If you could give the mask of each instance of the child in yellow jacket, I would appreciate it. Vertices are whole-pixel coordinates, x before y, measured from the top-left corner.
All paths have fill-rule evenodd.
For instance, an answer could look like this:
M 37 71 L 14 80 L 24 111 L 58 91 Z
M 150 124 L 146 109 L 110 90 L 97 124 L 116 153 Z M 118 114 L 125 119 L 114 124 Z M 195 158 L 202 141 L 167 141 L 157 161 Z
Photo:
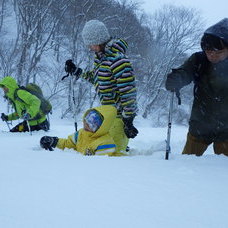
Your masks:
M 117 156 L 121 156 L 125 154 L 116 151 L 116 146 L 113 139 L 110 135 L 109 131 L 116 117 L 117 113 L 116 108 L 110 105 L 105 105 L 99 107 L 93 108 L 86 111 L 83 118 L 83 123 L 84 127 L 78 131 L 73 134 L 69 135 L 67 139 L 55 137 L 45 136 L 41 138 L 40 143 L 41 147 L 47 150 L 52 150 L 56 147 L 60 149 L 71 148 L 85 155 L 102 155 Z

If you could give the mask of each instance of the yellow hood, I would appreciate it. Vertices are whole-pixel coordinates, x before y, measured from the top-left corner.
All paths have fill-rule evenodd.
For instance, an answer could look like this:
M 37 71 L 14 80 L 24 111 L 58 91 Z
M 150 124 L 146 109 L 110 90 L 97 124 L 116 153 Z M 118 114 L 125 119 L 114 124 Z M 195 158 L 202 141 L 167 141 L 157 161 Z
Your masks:
M 117 115 L 117 109 L 114 107 L 110 105 L 104 105 L 94 108 L 92 108 L 86 111 L 83 117 L 83 121 L 88 112 L 92 111 L 90 110 L 95 110 L 100 113 L 100 114 L 103 118 L 103 120 L 102 124 L 95 133 L 90 133 L 93 135 L 90 137 L 95 137 L 93 138 L 99 137 L 108 133 L 111 127 L 111 126 Z

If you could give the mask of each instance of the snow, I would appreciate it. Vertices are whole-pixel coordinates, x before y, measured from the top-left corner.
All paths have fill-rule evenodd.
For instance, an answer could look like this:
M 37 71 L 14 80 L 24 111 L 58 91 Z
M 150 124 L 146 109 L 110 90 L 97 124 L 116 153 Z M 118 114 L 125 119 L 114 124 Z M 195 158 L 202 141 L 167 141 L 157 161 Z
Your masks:
M 161 9 L 165 4 L 169 4 L 177 6 L 183 6 L 189 8 L 194 8 L 198 10 L 203 18 L 206 22 L 207 26 L 208 27 L 227 17 L 227 0 L 207 1 L 209 0 L 159 0 L 161 1 L 151 0 L 142 0 L 138 1 L 141 2 L 143 10 L 145 10 L 147 13 L 152 14 L 157 10 Z
M 96 156 L 86 157 L 72 150 L 63 150 L 46 151 L 40 148 L 39 139 L 44 135 L 64 137 L 73 132 L 73 120 L 62 120 L 57 116 L 51 116 L 51 129 L 48 133 L 42 132 L 33 132 L 32 136 L 27 133 L 9 133 L 6 125 L 0 121 L 0 137 L 1 141 L 0 160 L 0 227 L 9 228 L 48 228 L 52 227 L 59 228 L 65 227 L 94 228 L 111 228 L 124 227 L 137 228 L 141 227 L 172 228 L 228 228 L 228 222 L 226 210 L 228 203 L 227 193 L 228 179 L 228 158 L 222 155 L 214 155 L 210 147 L 203 157 L 181 155 L 187 131 L 187 127 L 172 125 L 171 144 L 172 153 L 168 161 L 164 159 L 167 128 L 152 128 L 150 121 L 137 117 L 135 123 L 140 132 L 138 136 L 130 142 L 131 156 L 125 157 L 118 157 Z

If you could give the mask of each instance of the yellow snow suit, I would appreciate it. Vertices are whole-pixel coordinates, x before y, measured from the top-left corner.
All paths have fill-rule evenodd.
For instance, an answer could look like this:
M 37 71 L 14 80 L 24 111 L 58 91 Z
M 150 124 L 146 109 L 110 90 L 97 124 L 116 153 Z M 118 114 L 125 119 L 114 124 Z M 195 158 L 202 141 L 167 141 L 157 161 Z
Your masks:
M 100 155 L 119 156 L 126 155 L 116 150 L 116 145 L 113 139 L 110 134 L 110 129 L 115 121 L 116 120 L 117 112 L 116 108 L 110 105 L 104 105 L 98 107 L 87 110 L 84 115 L 83 119 L 89 111 L 94 110 L 98 111 L 102 115 L 103 119 L 102 125 L 100 126 L 96 132 L 90 132 L 83 129 L 83 128 L 71 135 L 69 135 L 67 139 L 59 138 L 58 142 L 56 147 L 61 149 L 68 148 L 72 148 L 77 151 L 85 155 Z

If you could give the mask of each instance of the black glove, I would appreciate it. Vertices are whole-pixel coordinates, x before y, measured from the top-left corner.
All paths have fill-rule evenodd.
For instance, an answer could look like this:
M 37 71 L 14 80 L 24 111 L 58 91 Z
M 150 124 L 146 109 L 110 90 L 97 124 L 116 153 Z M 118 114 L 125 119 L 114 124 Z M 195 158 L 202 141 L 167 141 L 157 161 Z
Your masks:
M 8 116 L 3 113 L 2 112 L 1 117 L 2 121 L 8 121 Z
M 170 91 L 175 92 L 173 91 L 178 91 L 182 88 L 181 83 L 181 78 L 180 73 L 176 72 L 178 71 L 174 69 L 171 71 L 173 72 L 167 75 L 167 79 L 165 84 L 165 88 Z
M 40 146 L 46 150 L 54 151 L 53 150 L 53 148 L 55 148 L 58 142 L 58 137 L 43 136 L 40 140 Z
M 66 61 L 65 64 L 65 71 L 70 74 L 73 74 L 76 70 L 76 66 L 71 59 L 70 59 Z
M 129 117 L 131 118 L 123 118 L 124 126 L 124 131 L 125 133 L 128 138 L 135 138 L 137 136 L 138 132 L 138 131 L 133 125 L 133 121 L 134 117 Z
M 68 59 L 65 63 L 65 71 L 69 74 L 76 76 L 78 79 L 79 77 L 82 73 L 82 69 L 77 67 L 76 66 L 70 58 L 69 61 Z

